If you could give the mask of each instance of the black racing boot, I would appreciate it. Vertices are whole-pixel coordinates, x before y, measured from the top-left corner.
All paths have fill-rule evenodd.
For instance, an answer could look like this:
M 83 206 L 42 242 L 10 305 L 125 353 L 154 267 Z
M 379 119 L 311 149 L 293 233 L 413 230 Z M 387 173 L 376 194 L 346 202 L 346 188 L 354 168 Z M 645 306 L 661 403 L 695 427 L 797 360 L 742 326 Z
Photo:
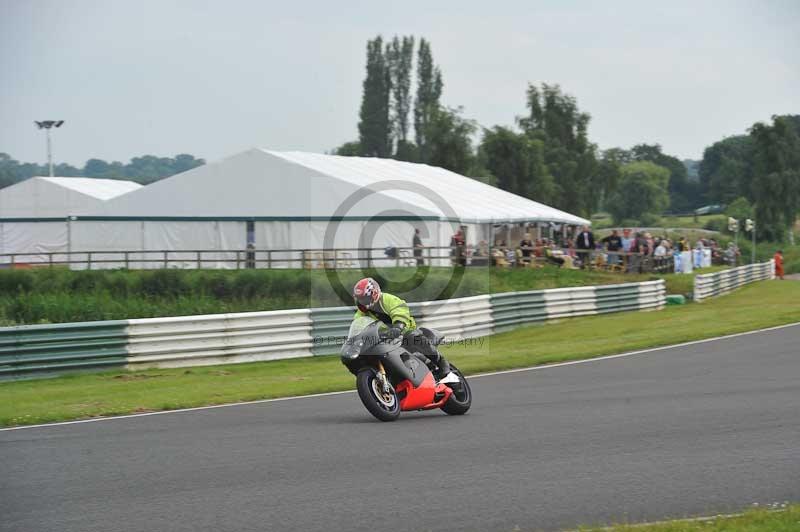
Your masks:
M 449 362 L 440 354 L 437 364 L 438 367 L 435 373 L 438 381 L 440 380 L 449 374 L 451 370 Z

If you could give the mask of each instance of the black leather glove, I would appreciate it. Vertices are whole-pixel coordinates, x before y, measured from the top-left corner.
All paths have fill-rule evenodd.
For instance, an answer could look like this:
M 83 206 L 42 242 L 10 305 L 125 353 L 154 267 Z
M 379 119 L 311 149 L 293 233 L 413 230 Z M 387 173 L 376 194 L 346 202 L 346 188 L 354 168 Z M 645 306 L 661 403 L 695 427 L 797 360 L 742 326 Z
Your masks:
M 396 323 L 387 331 L 387 337 L 391 339 L 395 339 L 401 336 L 403 328 L 402 324 Z

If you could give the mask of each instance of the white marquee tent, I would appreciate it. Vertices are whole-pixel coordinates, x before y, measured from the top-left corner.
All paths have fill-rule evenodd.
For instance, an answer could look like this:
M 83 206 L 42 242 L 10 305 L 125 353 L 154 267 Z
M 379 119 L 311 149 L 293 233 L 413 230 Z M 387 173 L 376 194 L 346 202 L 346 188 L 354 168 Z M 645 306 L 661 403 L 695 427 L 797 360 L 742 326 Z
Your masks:
M 105 201 L 143 187 L 131 181 L 74 177 L 33 177 L 10 186 L 0 189 L 0 253 L 42 253 L 67 251 L 69 240 L 69 223 L 67 218 L 72 215 L 77 215 L 96 207 Z
M 527 224 L 537 222 L 573 225 L 589 224 L 587 220 L 440 168 L 392 160 L 251 149 L 220 161 L 189 170 L 101 204 L 79 216 L 72 228 L 72 250 L 149 252 L 203 250 L 203 267 L 236 267 L 236 254 L 218 252 L 222 250 L 243 250 L 250 244 L 257 250 L 271 250 L 270 259 L 276 262 L 290 258 L 298 259 L 303 250 L 410 247 L 414 228 L 419 228 L 426 246 L 447 246 L 456 227 L 465 225 L 469 244 L 492 240 L 499 226 Z M 184 258 L 186 267 L 196 266 L 195 253 L 170 253 L 170 258 Z M 150 267 L 159 267 L 160 253 L 151 253 Z M 259 266 L 265 266 L 266 255 L 258 253 Z M 293 253 L 280 253 L 273 250 L 299 250 Z M 343 255 L 355 258 L 355 250 Z M 135 263 L 142 255 L 128 258 Z M 142 263 L 135 267 L 149 267 Z

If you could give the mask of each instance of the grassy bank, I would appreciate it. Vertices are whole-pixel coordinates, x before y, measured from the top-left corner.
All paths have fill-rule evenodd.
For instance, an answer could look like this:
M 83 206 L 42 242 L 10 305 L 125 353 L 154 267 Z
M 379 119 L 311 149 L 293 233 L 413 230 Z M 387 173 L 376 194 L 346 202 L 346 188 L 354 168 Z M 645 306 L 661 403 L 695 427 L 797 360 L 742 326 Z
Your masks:
M 174 270 L 128 271 L 123 270 L 73 271 L 61 269 L 0 270 L 0 325 L 91 321 L 317 307 L 349 304 L 349 288 L 362 276 L 356 269 L 336 272 L 346 292 L 337 293 L 323 270 L 259 270 L 237 271 L 213 270 Z M 416 271 L 410 268 L 386 269 L 376 273 L 384 289 L 413 302 L 501 292 L 632 282 L 654 279 L 654 275 L 628 275 L 617 273 L 560 269 L 548 266 L 540 269 L 522 269 L 468 268 L 456 273 L 450 268 L 433 268 Z M 691 292 L 691 276 L 666 276 L 669 291 L 675 293 Z
M 220 366 L 75 375 L 43 380 L 0 383 L 0 426 L 22 425 L 98 416 L 162 410 L 351 389 L 355 380 L 341 365 L 337 357 L 314 358 Z M 704 303 L 670 308 L 661 311 L 626 313 L 579 318 L 529 327 L 445 348 L 446 356 L 468 373 L 515 368 L 596 356 L 676 343 L 800 321 L 800 283 L 789 281 L 768 281 L 751 285 L 728 295 Z
M 696 519 L 674 520 L 655 523 L 617 525 L 596 528 L 590 527 L 583 527 L 579 529 L 583 532 L 735 532 L 795 532 L 800 530 L 800 504 L 787 504 L 781 503 L 772 508 L 754 508 L 735 516 L 728 517 L 724 516 Z

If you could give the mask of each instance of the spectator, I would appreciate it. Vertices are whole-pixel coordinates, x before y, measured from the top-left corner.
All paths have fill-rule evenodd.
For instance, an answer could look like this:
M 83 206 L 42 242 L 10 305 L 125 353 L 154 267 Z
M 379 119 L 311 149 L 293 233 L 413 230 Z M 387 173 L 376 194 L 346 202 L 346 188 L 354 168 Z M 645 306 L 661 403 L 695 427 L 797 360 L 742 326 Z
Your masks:
M 555 243 L 551 243 L 548 247 L 547 245 L 544 250 L 546 259 L 549 263 L 556 264 L 560 268 L 563 266 L 565 261 L 563 257 L 557 255 L 559 251 Z
M 623 230 L 623 235 L 621 241 L 622 251 L 626 253 L 630 251 L 631 245 L 633 244 L 633 240 L 631 237 L 631 231 L 628 227 Z
M 653 254 L 654 257 L 662 258 L 667 256 L 667 249 L 664 244 L 666 243 L 663 240 L 659 242 L 654 251 Z
M 507 247 L 505 249 L 505 254 L 506 260 L 511 267 L 514 267 L 516 264 L 516 255 L 514 249 Z
M 617 230 L 613 230 L 611 234 L 601 240 L 601 241 L 605 248 L 609 253 L 608 263 L 614 265 L 618 263 L 619 257 L 618 253 L 623 247 L 622 239 L 619 235 Z
M 535 240 L 534 255 L 536 257 L 542 257 L 543 255 L 543 247 L 544 245 L 542 240 L 540 239 Z
M 465 242 L 461 228 L 452 236 L 450 243 L 451 251 L 451 255 L 453 258 L 453 265 L 466 266 L 466 257 L 464 252 Z
M 573 259 L 577 257 L 575 248 L 572 240 L 568 240 L 566 243 L 566 247 L 564 251 L 564 255 L 573 258 Z
M 780 280 L 784 280 L 784 270 L 783 261 L 782 250 L 777 250 L 773 258 L 775 265 L 775 274 Z
M 655 247 L 655 242 L 650 232 L 646 232 L 645 231 L 644 236 L 646 243 L 647 250 L 647 254 L 653 254 Z
M 583 226 L 581 232 L 575 237 L 575 246 L 578 250 L 578 256 L 581 262 L 580 268 L 583 269 L 589 263 L 590 251 L 594 249 L 595 245 L 594 236 L 592 232 L 590 231 L 588 226 Z
M 424 265 L 424 261 L 422 257 L 422 251 L 423 245 L 420 236 L 420 229 L 415 229 L 413 237 L 413 254 L 416 259 L 417 266 L 421 266 Z
M 533 244 L 530 233 L 526 233 L 521 241 L 520 240 L 519 246 L 521 253 L 521 262 L 524 266 L 530 264 L 533 250 Z

